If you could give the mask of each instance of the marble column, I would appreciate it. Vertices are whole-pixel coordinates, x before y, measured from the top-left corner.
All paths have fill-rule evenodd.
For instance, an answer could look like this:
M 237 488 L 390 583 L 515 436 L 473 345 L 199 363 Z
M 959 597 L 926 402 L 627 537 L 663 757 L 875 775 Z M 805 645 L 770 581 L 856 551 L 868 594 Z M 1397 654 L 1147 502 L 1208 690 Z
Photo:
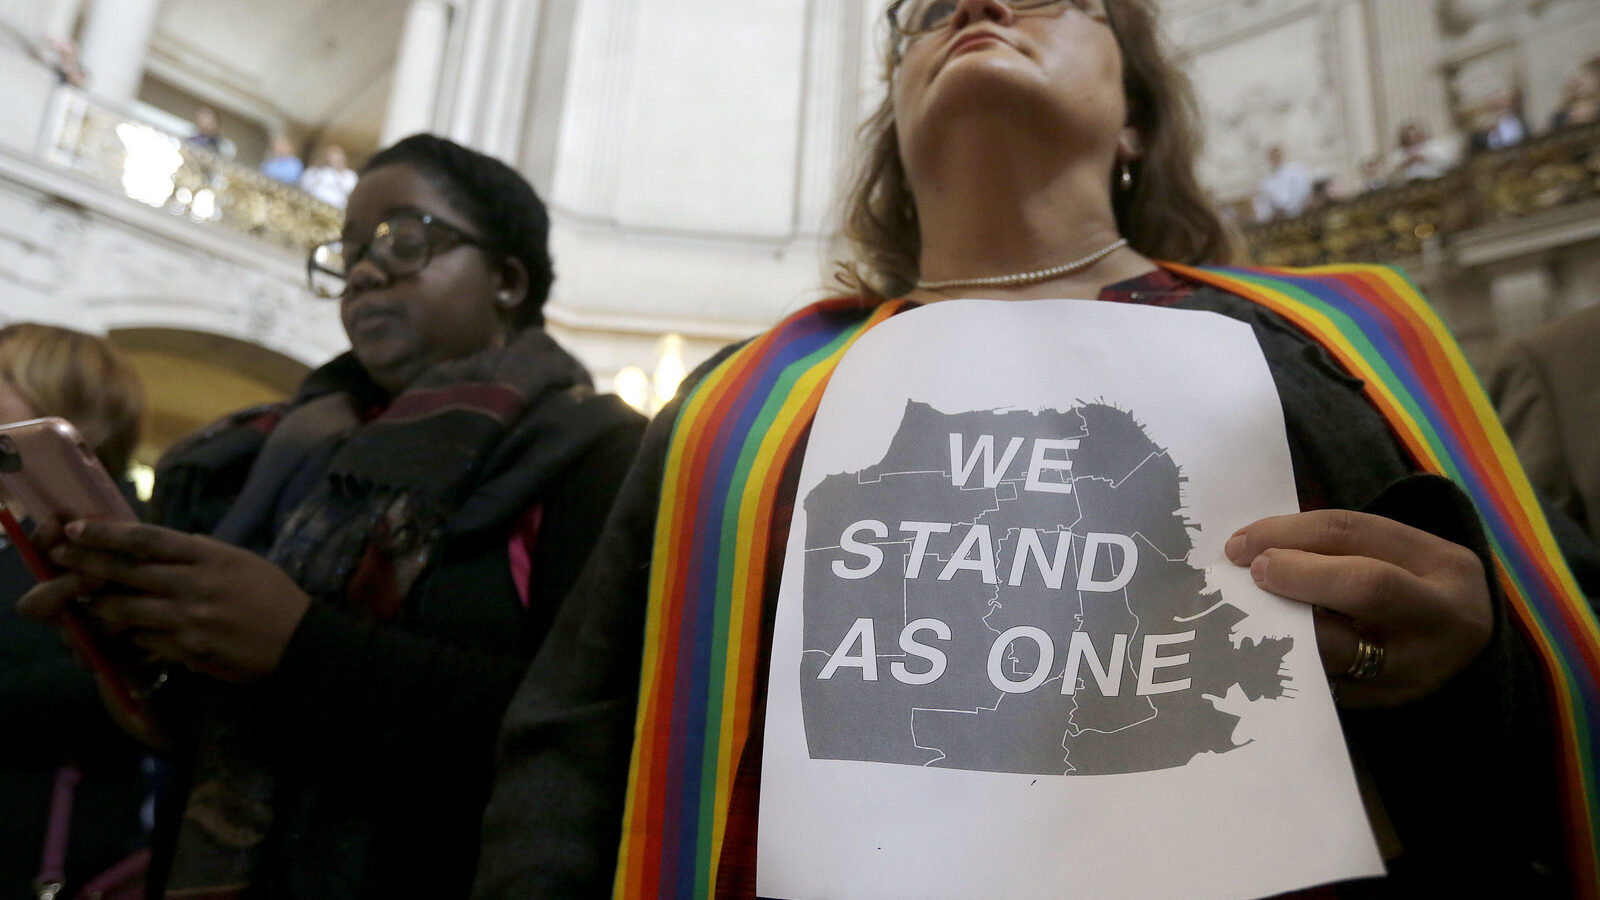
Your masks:
M 149 43 L 159 11 L 160 0 L 96 0 L 91 7 L 84 27 L 80 50 L 80 62 L 87 74 L 89 90 L 102 98 L 119 103 L 128 103 L 136 97 L 142 80 Z
M 1446 101 L 1445 85 L 1439 67 L 1442 46 L 1435 3 L 1418 0 L 1369 0 L 1367 8 L 1368 21 L 1378 76 L 1378 95 L 1381 145 L 1393 151 L 1399 124 L 1408 121 L 1420 121 L 1435 137 L 1453 129 Z
M 503 0 L 474 0 L 466 8 L 462 27 L 464 32 L 459 49 L 459 59 L 455 69 L 449 105 L 446 133 L 451 139 L 469 146 L 480 147 L 479 137 L 482 118 L 482 100 L 485 82 L 493 76 L 490 48 L 504 4 Z
M 797 233 L 821 234 L 833 229 L 838 182 L 850 157 L 854 128 L 864 114 L 858 89 L 863 11 L 860 4 L 843 0 L 812 0 L 807 5 L 808 38 L 802 72 L 804 82 L 801 112 L 801 144 L 797 162 L 799 168 L 794 209 L 794 228 Z
M 480 150 L 505 159 L 518 159 L 523 125 L 527 110 L 528 92 L 533 83 L 532 69 L 542 3 L 538 0 L 523 0 L 508 6 L 495 41 L 493 56 L 493 73 L 483 94 L 484 114 L 480 126 Z
M 615 216 L 620 175 L 619 155 L 625 132 L 629 89 L 632 83 L 639 0 L 588 0 L 579 4 L 570 53 L 572 64 L 567 80 L 552 189 L 553 203 L 584 216 L 607 218 Z
M 449 35 L 451 8 L 447 0 L 410 0 L 391 83 L 390 96 L 379 144 L 385 146 L 411 134 L 433 130 L 445 49 Z

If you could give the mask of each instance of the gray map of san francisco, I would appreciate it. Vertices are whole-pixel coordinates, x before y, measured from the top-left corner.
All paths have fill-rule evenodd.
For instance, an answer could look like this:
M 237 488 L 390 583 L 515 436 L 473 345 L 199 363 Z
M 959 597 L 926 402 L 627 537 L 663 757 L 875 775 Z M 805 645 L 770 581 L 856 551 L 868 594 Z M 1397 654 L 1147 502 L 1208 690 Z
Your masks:
M 1233 633 L 1245 614 L 1205 587 L 1204 573 L 1188 564 L 1193 524 L 1183 517 L 1181 469 L 1128 412 L 1100 402 L 1066 410 L 942 412 L 912 400 L 882 461 L 862 471 L 828 476 L 803 499 L 806 525 L 801 696 L 810 757 L 1032 774 L 1114 774 L 1183 766 L 1199 754 L 1231 751 L 1237 718 L 1214 704 L 1236 686 L 1250 700 L 1280 698 L 1291 689 L 1282 666 L 1291 638 L 1243 639 Z

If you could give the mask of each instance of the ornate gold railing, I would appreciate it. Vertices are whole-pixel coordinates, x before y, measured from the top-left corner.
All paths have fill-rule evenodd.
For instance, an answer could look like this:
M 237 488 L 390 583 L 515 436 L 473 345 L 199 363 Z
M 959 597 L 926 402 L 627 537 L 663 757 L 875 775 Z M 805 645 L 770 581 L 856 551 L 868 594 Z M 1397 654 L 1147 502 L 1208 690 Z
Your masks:
M 338 234 L 343 212 L 302 191 L 159 130 L 133 120 L 71 88 L 59 88 L 43 139 L 45 156 L 52 161 L 120 189 L 128 197 L 195 222 L 227 228 L 300 251 Z
M 1243 227 L 1252 262 L 1266 265 L 1297 266 L 1347 262 L 1398 262 L 1434 251 L 1447 252 L 1451 239 L 1469 230 L 1491 224 L 1531 217 L 1552 209 L 1600 198 L 1600 123 L 1554 133 L 1511 148 L 1476 155 L 1442 178 L 1372 191 L 1350 199 L 1333 202 L 1291 219 Z

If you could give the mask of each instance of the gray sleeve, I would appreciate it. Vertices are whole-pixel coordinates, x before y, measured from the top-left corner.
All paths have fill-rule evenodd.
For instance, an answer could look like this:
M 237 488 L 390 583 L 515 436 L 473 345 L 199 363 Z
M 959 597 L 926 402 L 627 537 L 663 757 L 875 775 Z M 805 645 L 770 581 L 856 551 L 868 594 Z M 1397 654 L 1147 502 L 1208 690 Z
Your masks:
M 1527 345 L 1518 343 L 1505 350 L 1491 377 L 1488 387 L 1498 414 L 1531 481 L 1554 505 L 1570 514 L 1583 508 L 1571 475 L 1571 468 L 1565 455 L 1555 409 L 1551 402 L 1550 388 L 1539 360 Z

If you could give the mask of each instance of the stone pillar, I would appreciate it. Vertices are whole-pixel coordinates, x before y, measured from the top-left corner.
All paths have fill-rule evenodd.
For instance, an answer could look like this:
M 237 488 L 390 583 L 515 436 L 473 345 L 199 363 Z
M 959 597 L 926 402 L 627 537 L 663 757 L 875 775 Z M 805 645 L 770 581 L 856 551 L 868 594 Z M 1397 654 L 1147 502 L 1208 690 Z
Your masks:
M 560 145 L 568 78 L 576 61 L 573 56 L 578 3 L 557 2 L 542 4 L 537 39 L 532 47 L 533 64 L 523 102 L 526 110 L 519 140 L 518 168 L 544 196 L 552 196 L 558 149 Z
M 528 102 L 528 93 L 533 84 L 533 65 L 542 3 L 538 0 L 523 0 L 508 6 L 495 41 L 493 73 L 482 96 L 484 114 L 480 122 L 480 147 L 484 152 L 515 162 L 520 155 L 520 143 Z
M 834 201 L 838 194 L 838 180 L 850 155 L 854 129 L 865 112 L 859 109 L 861 96 L 859 91 L 863 5 L 843 0 L 815 0 L 807 4 L 807 53 L 803 66 L 804 81 L 801 111 L 801 143 L 793 222 L 796 233 L 824 234 L 834 226 Z
M 469 146 L 480 147 L 479 139 L 484 83 L 492 74 L 490 47 L 501 14 L 502 0 L 474 0 L 465 10 L 462 28 L 464 32 L 459 49 L 459 58 L 455 69 L 445 134 L 453 140 Z
M 620 175 L 620 148 L 625 131 L 629 90 L 633 77 L 634 43 L 637 31 L 639 0 L 587 0 L 579 5 L 569 57 L 573 62 L 566 85 L 560 136 L 551 193 L 554 204 L 586 216 L 604 218 L 615 216 Z
M 159 10 L 159 0 L 96 0 L 90 10 L 83 32 L 79 59 L 87 75 L 89 91 L 101 97 L 119 103 L 131 102 L 136 96 L 142 79 L 149 42 Z
M 1343 108 L 1345 133 L 1344 149 L 1348 155 L 1345 175 L 1355 184 L 1362 184 L 1361 165 L 1372 156 L 1387 153 L 1394 136 L 1383 134 L 1378 112 L 1376 81 L 1371 53 L 1373 49 L 1367 41 L 1369 13 L 1364 4 L 1342 0 L 1328 12 L 1337 37 L 1337 58 L 1330 66 L 1337 74 Z
M 410 0 L 392 78 L 390 96 L 379 145 L 386 146 L 410 134 L 432 131 L 446 44 L 449 34 L 451 9 L 447 0 Z
M 1441 43 L 1435 2 L 1370 0 L 1366 9 L 1378 76 L 1377 102 L 1381 142 L 1388 153 L 1393 151 L 1399 124 L 1409 120 L 1419 121 L 1436 137 L 1453 129 L 1446 101 L 1444 82 L 1439 70 Z

